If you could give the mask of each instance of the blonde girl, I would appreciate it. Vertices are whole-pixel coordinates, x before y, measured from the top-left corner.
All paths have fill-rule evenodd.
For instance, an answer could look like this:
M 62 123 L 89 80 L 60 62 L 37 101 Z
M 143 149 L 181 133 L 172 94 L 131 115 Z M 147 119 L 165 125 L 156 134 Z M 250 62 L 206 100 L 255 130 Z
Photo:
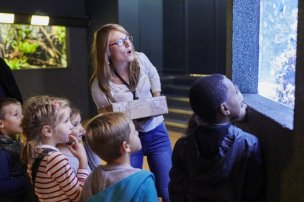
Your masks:
M 70 135 L 71 133 L 72 125 L 70 121 L 70 107 L 69 102 L 65 99 L 47 96 L 36 96 L 30 98 L 25 102 L 24 109 L 24 117 L 22 122 L 23 130 L 27 142 L 24 150 L 26 155 L 22 157 L 28 164 L 27 171 L 34 185 L 36 194 L 40 202 L 41 201 L 78 201 L 80 196 L 84 182 L 88 175 L 87 166 L 87 158 L 84 149 L 80 145 L 76 137 Z M 70 150 L 79 161 L 79 168 L 76 175 L 72 170 L 67 158 L 56 148 L 56 145 L 69 142 L 71 140 Z
M 82 125 L 81 120 L 82 122 L 80 111 L 78 108 L 73 107 L 71 110 L 70 116 L 70 120 L 73 126 L 71 133 L 71 135 L 75 136 L 79 142 L 83 143 L 79 145 L 84 147 L 88 161 L 88 170 L 90 171 L 96 168 L 99 164 L 100 160 L 98 156 L 94 153 L 92 151 L 87 142 L 85 135 L 85 131 Z M 79 167 L 79 162 L 78 160 L 69 149 L 68 146 L 69 142 L 68 144 L 61 144 L 57 145 L 57 146 L 62 153 L 67 157 L 70 164 L 76 174 Z

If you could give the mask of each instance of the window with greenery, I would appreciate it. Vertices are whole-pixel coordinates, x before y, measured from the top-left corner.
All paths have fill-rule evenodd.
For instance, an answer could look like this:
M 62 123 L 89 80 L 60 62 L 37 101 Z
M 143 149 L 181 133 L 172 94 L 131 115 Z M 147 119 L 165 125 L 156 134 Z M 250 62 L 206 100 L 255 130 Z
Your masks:
M 259 81 L 258 90 L 259 94 L 273 100 L 292 108 L 294 107 L 295 77 L 296 48 L 297 30 L 298 0 L 262 0 L 260 4 L 260 36 L 259 49 L 260 53 L 259 58 Z
M 66 34 L 66 27 L 62 26 L 44 26 L 30 25 L 10 24 L 6 24 L 2 23 L 4 24 L 0 24 L 0 50 L 4 56 L 3 55 L 4 59 L 7 63 L 13 70 L 20 69 L 30 69 L 53 68 L 66 68 L 67 66 Z

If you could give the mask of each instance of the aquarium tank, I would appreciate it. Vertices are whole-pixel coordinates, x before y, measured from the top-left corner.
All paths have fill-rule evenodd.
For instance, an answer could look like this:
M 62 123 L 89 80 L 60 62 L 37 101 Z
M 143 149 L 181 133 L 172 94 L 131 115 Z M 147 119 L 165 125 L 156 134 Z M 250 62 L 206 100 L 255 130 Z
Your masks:
M 259 39 L 260 37 L 259 46 L 259 79 L 258 92 L 259 94 L 282 104 L 291 108 L 294 108 L 295 95 L 294 97 L 295 89 L 295 69 L 296 61 L 297 27 L 298 19 L 297 21 L 298 9 L 298 0 L 263 0 L 260 4 L 260 31 Z
M 21 70 L 34 69 L 59 68 L 67 68 L 67 58 L 66 35 L 66 27 L 62 26 L 49 26 L 14 24 L 10 24 L 0 23 L 0 49 L 6 62 L 12 70 L 16 70 L 23 69 Z

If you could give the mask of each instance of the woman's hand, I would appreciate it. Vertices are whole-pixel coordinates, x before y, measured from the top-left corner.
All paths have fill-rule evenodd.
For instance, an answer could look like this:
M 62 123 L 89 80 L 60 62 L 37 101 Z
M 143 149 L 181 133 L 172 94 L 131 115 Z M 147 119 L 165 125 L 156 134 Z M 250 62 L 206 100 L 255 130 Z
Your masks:
M 161 96 L 161 92 L 159 91 L 155 91 L 157 92 L 152 92 L 153 97 Z

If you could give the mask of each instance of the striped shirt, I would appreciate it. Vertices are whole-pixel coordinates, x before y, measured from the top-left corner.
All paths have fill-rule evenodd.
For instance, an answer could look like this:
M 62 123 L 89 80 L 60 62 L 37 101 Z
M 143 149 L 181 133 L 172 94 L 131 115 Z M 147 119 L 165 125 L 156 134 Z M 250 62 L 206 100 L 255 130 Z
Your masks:
M 82 190 L 85 179 L 88 177 L 89 172 L 85 169 L 78 169 L 76 175 L 70 166 L 66 157 L 54 147 L 51 148 L 57 151 L 50 152 L 43 159 L 38 169 L 37 174 L 35 180 L 35 192 L 41 202 L 68 201 L 78 201 Z M 30 177 L 32 176 L 32 164 L 29 164 L 27 171 Z

